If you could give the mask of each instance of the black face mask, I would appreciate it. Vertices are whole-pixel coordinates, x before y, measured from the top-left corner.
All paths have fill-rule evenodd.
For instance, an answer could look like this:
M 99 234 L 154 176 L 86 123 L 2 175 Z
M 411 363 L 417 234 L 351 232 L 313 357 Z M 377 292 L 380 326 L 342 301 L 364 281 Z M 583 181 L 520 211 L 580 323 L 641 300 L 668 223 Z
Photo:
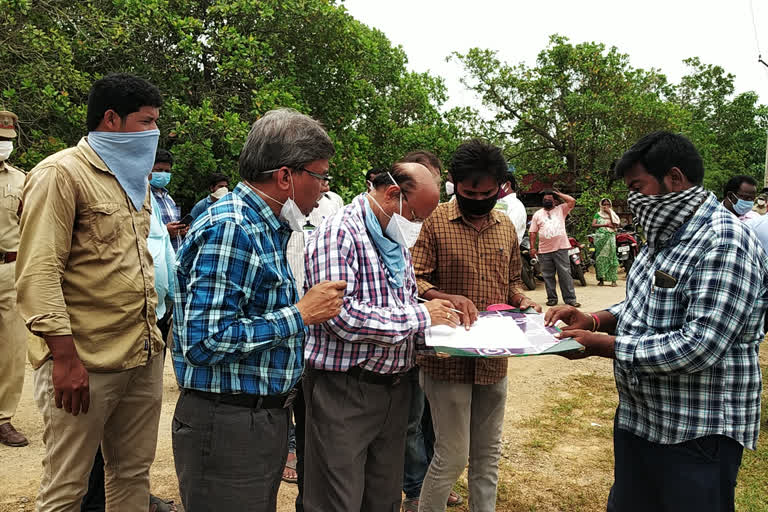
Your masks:
M 550 200 L 544 200 L 542 203 L 543 207 L 548 210 L 553 208 L 554 206 L 554 201 Z
M 495 194 L 485 199 L 470 199 L 457 192 L 456 192 L 455 196 L 461 211 L 466 214 L 472 216 L 484 216 L 492 211 L 498 199 L 498 194 Z

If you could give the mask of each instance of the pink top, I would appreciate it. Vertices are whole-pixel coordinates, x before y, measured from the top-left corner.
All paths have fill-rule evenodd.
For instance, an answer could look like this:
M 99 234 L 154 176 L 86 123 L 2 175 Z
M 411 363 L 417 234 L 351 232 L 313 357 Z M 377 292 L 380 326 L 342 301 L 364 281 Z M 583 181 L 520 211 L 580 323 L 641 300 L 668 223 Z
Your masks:
M 558 250 L 570 248 L 565 226 L 565 218 L 571 210 L 565 202 L 555 207 L 551 210 L 541 209 L 534 214 L 529 228 L 530 233 L 538 232 L 538 252 L 544 254 L 554 252 Z

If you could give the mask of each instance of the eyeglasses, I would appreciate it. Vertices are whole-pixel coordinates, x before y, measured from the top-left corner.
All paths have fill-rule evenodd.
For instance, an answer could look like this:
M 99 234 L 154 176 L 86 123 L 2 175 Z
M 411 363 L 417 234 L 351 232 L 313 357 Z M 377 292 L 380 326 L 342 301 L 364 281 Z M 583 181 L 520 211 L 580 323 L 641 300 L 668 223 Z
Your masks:
M 326 183 L 328 183 L 332 180 L 332 176 L 331 176 L 327 174 L 320 174 L 310 171 L 304 167 L 299 167 L 297 170 L 305 172 L 311 176 Z

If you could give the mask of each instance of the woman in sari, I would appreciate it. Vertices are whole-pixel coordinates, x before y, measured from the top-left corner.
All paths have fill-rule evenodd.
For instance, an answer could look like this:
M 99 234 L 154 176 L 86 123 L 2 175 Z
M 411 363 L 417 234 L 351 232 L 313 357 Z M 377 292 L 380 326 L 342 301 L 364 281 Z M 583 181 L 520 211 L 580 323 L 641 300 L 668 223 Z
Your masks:
M 594 237 L 595 251 L 595 268 L 599 286 L 603 286 L 605 281 L 610 281 L 612 286 L 617 286 L 617 273 L 619 265 L 616 250 L 616 231 L 620 224 L 620 220 L 617 214 L 612 210 L 612 203 L 610 199 L 605 198 L 600 201 L 600 209 L 595 215 L 592 222 L 592 227 L 598 229 Z

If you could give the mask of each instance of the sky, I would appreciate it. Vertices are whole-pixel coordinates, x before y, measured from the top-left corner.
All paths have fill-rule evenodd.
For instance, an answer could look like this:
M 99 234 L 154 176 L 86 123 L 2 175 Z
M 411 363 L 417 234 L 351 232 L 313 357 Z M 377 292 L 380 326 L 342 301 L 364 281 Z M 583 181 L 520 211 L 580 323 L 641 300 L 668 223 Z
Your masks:
M 735 76 L 735 92 L 756 91 L 762 103 L 768 103 L 768 67 L 758 63 L 758 44 L 764 58 L 768 63 L 768 0 L 649 0 L 630 2 L 623 0 L 466 0 L 462 1 L 446 0 L 344 0 L 343 4 L 353 17 L 384 32 L 393 44 L 402 46 L 409 59 L 409 69 L 420 72 L 428 71 L 445 79 L 450 99 L 446 107 L 461 105 L 479 106 L 472 92 L 466 90 L 458 80 L 464 71 L 459 63 L 444 60 L 453 51 L 463 52 L 473 47 L 497 50 L 502 61 L 512 64 L 523 62 L 534 66 L 537 54 L 546 47 L 550 35 L 556 33 L 566 36 L 574 43 L 593 41 L 616 47 L 629 56 L 632 67 L 661 70 L 674 84 L 686 73 L 685 58 L 697 56 L 705 63 L 719 65 Z

